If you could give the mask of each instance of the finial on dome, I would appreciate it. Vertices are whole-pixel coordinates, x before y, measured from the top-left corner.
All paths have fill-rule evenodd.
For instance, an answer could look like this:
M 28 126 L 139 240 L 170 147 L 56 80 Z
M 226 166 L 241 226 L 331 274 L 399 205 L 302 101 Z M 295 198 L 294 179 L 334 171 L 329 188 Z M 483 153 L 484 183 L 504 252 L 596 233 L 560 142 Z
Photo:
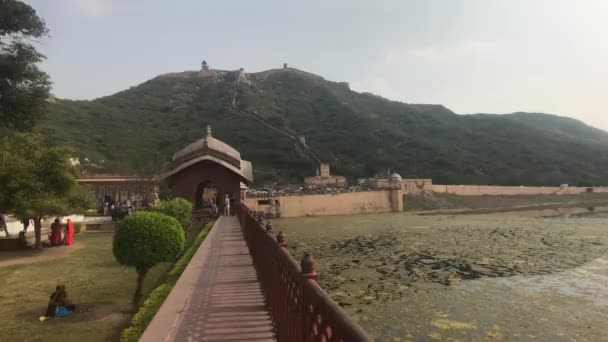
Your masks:
M 211 125 L 207 124 L 206 129 L 206 137 L 212 137 L 212 132 Z
M 207 124 L 206 127 L 206 133 L 203 142 L 204 146 L 208 146 L 209 140 L 212 136 L 212 132 L 211 125 Z

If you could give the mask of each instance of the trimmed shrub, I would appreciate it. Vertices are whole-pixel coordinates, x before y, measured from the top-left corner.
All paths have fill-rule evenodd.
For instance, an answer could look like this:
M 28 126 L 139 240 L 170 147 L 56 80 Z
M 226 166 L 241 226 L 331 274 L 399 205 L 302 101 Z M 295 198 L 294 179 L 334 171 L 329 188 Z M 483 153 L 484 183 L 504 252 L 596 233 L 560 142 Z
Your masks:
M 188 200 L 181 198 L 173 198 L 175 199 L 161 201 L 155 209 L 157 211 L 174 218 L 178 221 L 185 230 L 189 227 L 191 223 L 192 211 L 193 206 Z
M 121 336 L 121 342 L 137 342 L 146 328 L 171 291 L 173 287 L 183 272 L 197 250 L 208 234 L 214 222 L 209 222 L 197 236 L 193 243 L 183 254 L 169 273 L 165 282 L 152 291 L 132 319 L 130 326 L 122 331 Z
M 138 212 L 125 218 L 119 225 L 114 235 L 113 242 L 113 255 L 120 264 L 135 266 L 138 275 L 136 290 L 133 300 L 134 307 L 139 304 L 141 297 L 141 290 L 144 278 L 148 271 L 157 263 L 174 261 L 182 252 L 184 248 L 185 237 L 183 229 L 175 218 L 156 212 Z

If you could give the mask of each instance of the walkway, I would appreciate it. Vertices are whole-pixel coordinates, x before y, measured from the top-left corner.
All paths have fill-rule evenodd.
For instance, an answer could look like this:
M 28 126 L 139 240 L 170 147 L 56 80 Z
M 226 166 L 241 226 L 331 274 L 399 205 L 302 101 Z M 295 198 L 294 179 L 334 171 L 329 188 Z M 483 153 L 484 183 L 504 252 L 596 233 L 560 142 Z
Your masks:
M 222 216 L 215 224 L 212 230 L 195 255 L 171 293 L 139 341 L 274 341 L 271 317 L 264 306 L 264 299 L 253 263 L 236 217 Z

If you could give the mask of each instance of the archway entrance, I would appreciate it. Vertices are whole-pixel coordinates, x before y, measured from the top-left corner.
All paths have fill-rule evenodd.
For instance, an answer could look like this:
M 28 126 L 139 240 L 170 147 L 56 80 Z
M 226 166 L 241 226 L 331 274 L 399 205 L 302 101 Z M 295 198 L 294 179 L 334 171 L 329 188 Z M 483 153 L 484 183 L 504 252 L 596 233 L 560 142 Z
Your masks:
M 219 188 L 211 181 L 203 181 L 197 186 L 196 195 L 196 200 L 193 204 L 193 208 L 198 211 L 202 214 L 206 216 L 216 216 L 223 212 L 223 207 L 221 202 L 223 191 Z

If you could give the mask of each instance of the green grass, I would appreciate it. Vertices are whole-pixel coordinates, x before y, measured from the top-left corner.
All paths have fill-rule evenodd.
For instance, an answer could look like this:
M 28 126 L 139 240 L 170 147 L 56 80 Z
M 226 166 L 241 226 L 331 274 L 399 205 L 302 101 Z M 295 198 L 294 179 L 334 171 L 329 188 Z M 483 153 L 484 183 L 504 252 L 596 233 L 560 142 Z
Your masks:
M 134 268 L 120 265 L 114 259 L 112 252 L 112 234 L 108 233 L 77 234 L 74 239 L 76 244 L 84 244 L 84 247 L 62 258 L 28 264 L 0 267 L 0 286 L 3 290 L 0 296 L 0 308 L 1 326 L 0 340 L 5 341 L 115 341 L 119 339 L 120 332 L 129 322 L 131 315 L 130 303 L 134 292 L 136 275 Z M 44 314 L 50 294 L 58 283 L 65 283 L 70 298 L 77 306 L 76 313 L 66 318 L 39 322 L 37 318 Z M 157 286 L 171 266 L 168 262 L 154 267 L 147 276 L 144 288 L 144 297 Z

